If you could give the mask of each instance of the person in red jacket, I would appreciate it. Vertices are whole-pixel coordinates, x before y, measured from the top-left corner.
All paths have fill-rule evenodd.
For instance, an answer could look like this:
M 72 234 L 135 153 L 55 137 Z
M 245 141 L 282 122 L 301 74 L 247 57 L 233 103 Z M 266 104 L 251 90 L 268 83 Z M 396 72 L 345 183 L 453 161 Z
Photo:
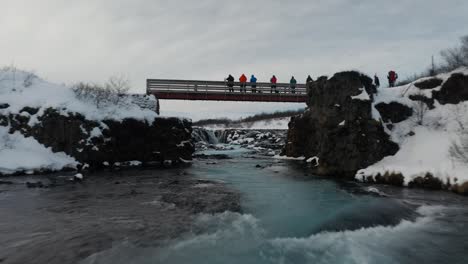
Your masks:
M 242 74 L 239 79 L 240 83 L 240 92 L 246 92 L 246 88 L 247 76 L 246 78 L 245 74 Z
M 270 80 L 271 84 L 271 92 L 272 94 L 274 89 L 275 93 L 279 93 L 278 89 L 277 91 L 277 85 L 276 87 L 277 81 L 277 79 L 275 75 L 274 74 Z
M 398 75 L 395 71 L 391 70 L 388 74 L 387 78 L 388 78 L 389 83 L 389 87 L 395 87 L 396 80 L 398 79 Z

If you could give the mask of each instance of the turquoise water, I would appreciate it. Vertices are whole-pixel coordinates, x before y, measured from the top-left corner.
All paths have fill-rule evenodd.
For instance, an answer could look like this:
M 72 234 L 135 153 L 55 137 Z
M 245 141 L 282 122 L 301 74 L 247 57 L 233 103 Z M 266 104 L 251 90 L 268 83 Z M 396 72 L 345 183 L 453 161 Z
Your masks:
M 448 193 L 411 190 L 379 186 L 366 186 L 348 182 L 340 182 L 309 175 L 304 164 L 294 161 L 286 161 L 263 158 L 253 158 L 245 150 L 237 149 L 232 151 L 216 152 L 229 154 L 234 159 L 209 162 L 196 161 L 187 171 L 198 178 L 222 181 L 242 194 L 242 213 L 227 212 L 216 215 L 198 215 L 193 231 L 159 248 L 140 248 L 124 242 L 89 258 L 86 263 L 381 263 L 465 263 L 468 256 L 468 214 L 466 198 Z

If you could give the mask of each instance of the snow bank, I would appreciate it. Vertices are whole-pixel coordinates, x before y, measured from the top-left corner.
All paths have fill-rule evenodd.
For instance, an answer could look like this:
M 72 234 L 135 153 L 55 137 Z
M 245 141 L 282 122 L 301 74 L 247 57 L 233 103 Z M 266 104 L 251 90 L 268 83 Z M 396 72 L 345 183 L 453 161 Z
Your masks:
M 19 116 L 29 118 L 28 126 L 33 126 L 39 124 L 40 117 L 44 114 L 47 109 L 52 108 L 67 117 L 71 113 L 77 113 L 83 115 L 87 120 L 99 122 L 105 120 L 111 120 L 119 122 L 127 118 L 153 123 L 157 115 L 155 111 L 145 108 L 149 105 L 157 106 L 156 98 L 137 95 L 133 96 L 118 96 L 111 94 L 119 100 L 104 100 L 98 105 L 95 100 L 79 99 L 71 87 L 51 83 L 40 78 L 33 74 L 10 67 L 0 69 L 0 117 Z M 31 137 L 26 137 L 19 132 L 9 134 L 10 127 L 4 127 L 9 124 L 4 122 L 0 128 L 0 174 L 12 174 L 16 172 L 32 173 L 36 171 L 56 171 L 69 167 L 74 168 L 78 164 L 75 159 L 62 152 L 54 153 L 51 148 L 47 148 Z M 89 139 L 102 136 L 101 128 L 95 127 L 89 134 Z M 88 135 L 86 131 L 82 126 L 82 131 Z M 138 105 L 141 100 L 145 105 Z
M 0 104 L 7 104 L 10 106 L 5 109 L 0 109 L 0 114 L 6 115 L 10 113 L 17 114 L 25 107 L 39 108 L 39 112 L 31 117 L 32 122 L 37 122 L 37 117 L 42 115 L 47 108 L 54 108 L 62 111 L 65 116 L 67 112 L 73 112 L 82 114 L 86 119 L 90 120 L 101 121 L 107 119 L 119 121 L 127 118 L 131 118 L 141 120 L 145 120 L 151 123 L 158 116 L 155 112 L 141 107 L 133 102 L 131 96 L 123 97 L 121 102 L 117 106 L 110 103 L 98 107 L 95 103 L 78 99 L 71 87 L 50 83 L 30 73 L 12 68 L 0 69 Z
M 387 131 L 393 141 L 400 145 L 400 150 L 393 156 L 387 157 L 379 162 L 359 171 L 355 178 L 359 180 L 364 180 L 364 176 L 375 176 L 379 174 L 392 173 L 403 174 L 405 186 L 417 177 L 424 177 L 428 172 L 443 182 L 448 182 L 462 184 L 468 181 L 468 164 L 461 163 L 450 156 L 449 150 L 453 142 L 459 141 L 464 133 L 465 126 L 468 120 L 468 102 L 462 102 L 456 105 L 452 104 L 441 105 L 435 100 L 434 109 L 424 109 L 423 119 L 419 120 L 415 114 L 422 105 L 409 99 L 409 95 L 422 95 L 432 99 L 432 91 L 438 91 L 453 73 L 462 73 L 468 76 L 468 69 L 462 68 L 451 73 L 435 76 L 443 81 L 441 85 L 431 89 L 419 89 L 413 84 L 429 78 L 418 80 L 413 83 L 400 87 L 381 89 L 376 97 L 374 104 L 396 102 L 413 108 L 413 116 L 401 122 L 392 124 L 393 128 Z
M 58 153 L 54 153 L 51 149 L 45 147 L 31 137 L 26 138 L 21 133 L 17 132 L 10 134 L 8 132 L 9 128 L 0 126 L 0 174 L 11 174 L 18 172 L 34 173 L 36 171 L 41 171 L 45 170 L 50 171 L 57 171 L 66 168 L 75 168 L 78 163 L 71 157 L 62 152 Z

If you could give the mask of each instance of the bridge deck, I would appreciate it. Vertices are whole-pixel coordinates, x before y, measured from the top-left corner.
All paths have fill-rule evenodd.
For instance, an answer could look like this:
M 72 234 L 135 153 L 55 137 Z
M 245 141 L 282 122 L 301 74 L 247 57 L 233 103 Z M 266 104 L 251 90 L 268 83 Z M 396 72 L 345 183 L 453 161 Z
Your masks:
M 245 83 L 247 92 L 240 92 L 240 87 L 241 83 L 237 82 L 234 83 L 234 92 L 230 92 L 226 82 L 212 81 L 178 80 L 147 79 L 147 94 L 153 94 L 159 99 L 186 100 L 204 100 L 227 101 L 248 101 L 271 102 L 284 102 L 303 103 L 307 100 L 305 84 L 297 84 L 293 94 L 289 83 L 280 83 L 276 84 L 276 93 L 274 89 L 272 90 L 270 83 L 256 83 L 256 93 L 252 92 L 252 83 Z

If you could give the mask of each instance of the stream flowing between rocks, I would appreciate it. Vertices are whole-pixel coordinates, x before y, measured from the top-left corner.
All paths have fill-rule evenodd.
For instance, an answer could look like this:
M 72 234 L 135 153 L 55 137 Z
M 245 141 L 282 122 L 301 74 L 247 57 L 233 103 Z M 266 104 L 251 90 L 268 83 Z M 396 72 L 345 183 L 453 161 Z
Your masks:
M 193 161 L 192 167 L 164 170 L 105 172 L 90 176 L 84 183 L 37 189 L 27 189 L 23 182 L 43 176 L 9 178 L 12 184 L 0 184 L 0 263 L 268 263 L 465 263 L 468 255 L 468 198 L 444 192 L 367 185 L 318 177 L 309 174 L 306 165 L 299 161 L 278 160 L 253 154 L 242 147 L 231 150 L 217 151 L 212 150 L 204 151 L 206 158 Z M 209 158 L 213 154 L 227 154 L 231 159 Z

